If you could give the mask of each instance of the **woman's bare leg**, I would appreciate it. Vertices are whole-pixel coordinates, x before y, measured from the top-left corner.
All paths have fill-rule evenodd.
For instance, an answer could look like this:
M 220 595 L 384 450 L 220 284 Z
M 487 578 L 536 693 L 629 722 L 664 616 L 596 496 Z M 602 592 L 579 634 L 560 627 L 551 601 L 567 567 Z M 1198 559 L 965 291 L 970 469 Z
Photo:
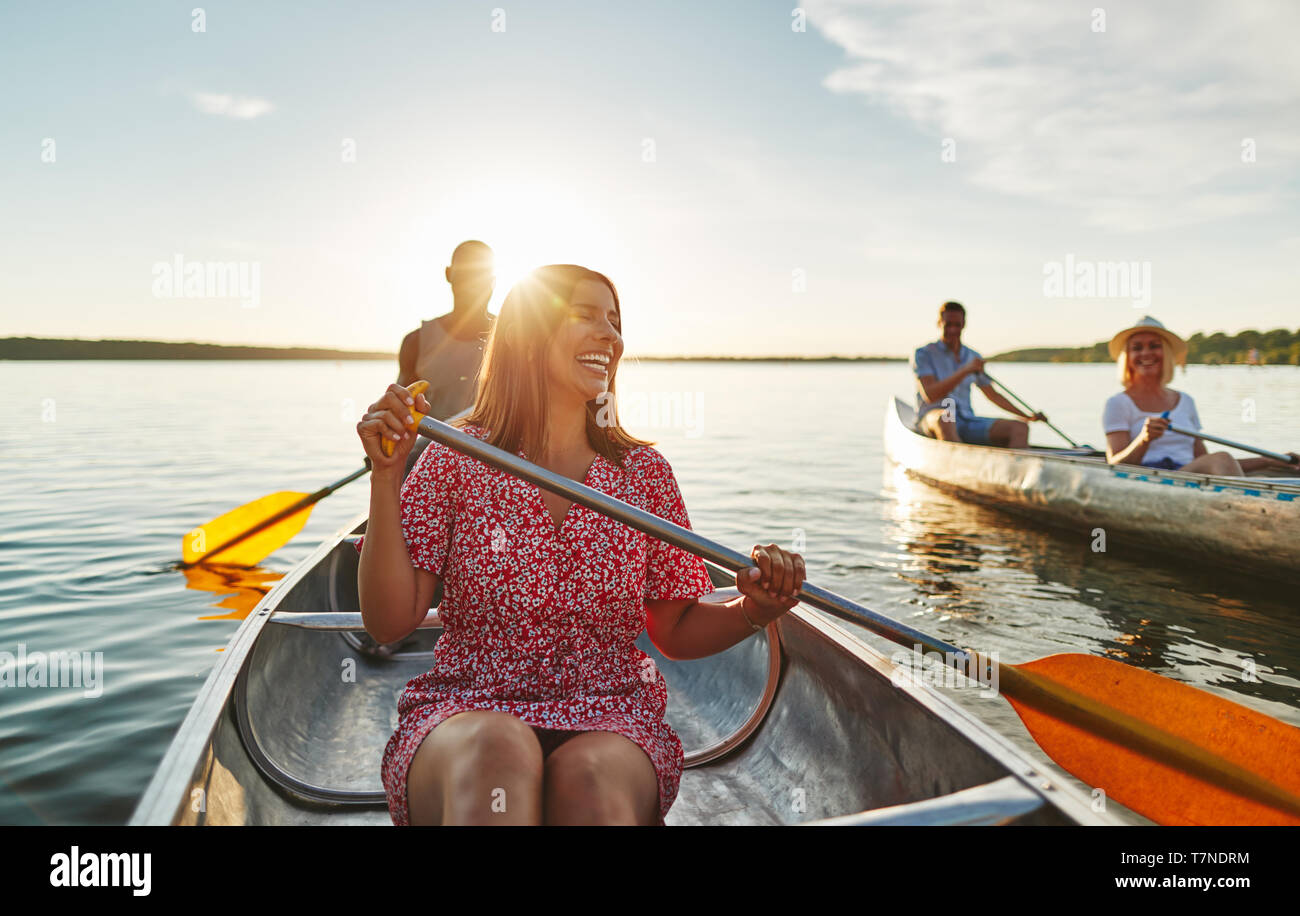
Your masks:
M 458 713 L 436 726 L 420 745 L 408 771 L 407 788 L 409 820 L 412 825 L 536 825 L 542 822 L 541 796 L 543 773 L 542 747 L 531 726 L 509 714 L 493 710 L 476 710 Z
M 1233 456 L 1226 452 L 1215 452 L 1200 456 L 1178 470 L 1180 471 L 1225 476 L 1245 476 L 1241 466 Z
M 559 746 L 546 758 L 544 780 L 544 822 L 549 825 L 657 825 L 660 807 L 657 775 L 649 758 L 639 746 L 624 736 L 610 732 L 593 731 L 580 733 Z

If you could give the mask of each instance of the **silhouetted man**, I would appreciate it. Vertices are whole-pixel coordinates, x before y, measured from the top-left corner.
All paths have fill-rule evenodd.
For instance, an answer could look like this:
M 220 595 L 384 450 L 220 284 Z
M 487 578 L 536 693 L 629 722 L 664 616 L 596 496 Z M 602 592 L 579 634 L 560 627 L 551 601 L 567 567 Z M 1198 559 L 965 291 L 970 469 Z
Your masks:
M 493 320 L 487 309 L 495 283 L 493 251 L 484 242 L 469 239 L 457 246 L 444 273 L 453 295 L 453 312 L 422 322 L 420 327 L 406 335 L 400 347 L 398 384 L 408 386 L 417 380 L 427 380 L 430 386 L 425 395 L 430 405 L 430 416 L 445 420 L 471 406 L 474 400 L 476 378 Z M 420 437 L 406 464 L 408 472 L 429 440 Z
M 407 334 L 400 347 L 398 384 L 406 386 L 419 379 L 427 380 L 431 387 L 424 393 L 432 408 L 431 415 L 443 420 L 471 405 L 474 395 L 474 381 L 492 320 L 486 309 L 494 288 L 494 263 L 492 250 L 481 241 L 469 240 L 457 246 L 444 273 L 453 293 L 453 312 L 421 323 L 421 327 Z

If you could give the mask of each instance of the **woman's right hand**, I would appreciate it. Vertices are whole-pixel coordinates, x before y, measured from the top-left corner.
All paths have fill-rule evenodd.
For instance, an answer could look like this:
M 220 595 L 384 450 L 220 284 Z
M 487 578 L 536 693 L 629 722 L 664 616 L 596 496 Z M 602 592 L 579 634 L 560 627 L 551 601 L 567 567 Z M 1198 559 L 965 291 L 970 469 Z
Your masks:
M 1152 442 L 1160 437 L 1168 428 L 1170 424 L 1169 420 L 1163 417 L 1157 416 L 1148 416 L 1145 420 L 1140 436 L 1142 440 L 1148 443 Z
M 371 460 L 372 476 L 381 476 L 386 472 L 404 470 L 407 458 L 416 440 L 416 433 L 408 428 L 408 424 L 413 422 L 412 409 L 425 414 L 429 413 L 429 404 L 423 394 L 411 395 L 406 388 L 393 383 L 369 409 L 356 426 L 366 454 Z M 385 438 L 393 443 L 393 454 L 387 457 L 382 450 L 381 440 Z
M 750 554 L 756 565 L 736 574 L 736 587 L 744 597 L 741 608 L 756 623 L 767 625 L 799 603 L 797 595 L 806 578 L 805 561 L 800 554 L 787 551 L 770 543 L 766 548 L 756 544 Z

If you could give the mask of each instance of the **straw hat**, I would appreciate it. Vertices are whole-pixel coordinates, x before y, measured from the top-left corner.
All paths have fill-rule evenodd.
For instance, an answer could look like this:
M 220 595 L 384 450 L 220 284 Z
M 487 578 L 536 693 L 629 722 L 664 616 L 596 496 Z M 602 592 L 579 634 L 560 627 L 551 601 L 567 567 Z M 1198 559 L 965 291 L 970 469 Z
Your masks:
M 1149 316 L 1145 316 L 1134 325 L 1117 333 L 1109 342 L 1108 349 L 1111 359 L 1116 359 L 1126 350 L 1128 338 L 1134 333 L 1145 332 L 1157 334 L 1171 351 L 1176 364 L 1185 365 L 1188 346 L 1184 340 L 1164 327 L 1159 321 Z

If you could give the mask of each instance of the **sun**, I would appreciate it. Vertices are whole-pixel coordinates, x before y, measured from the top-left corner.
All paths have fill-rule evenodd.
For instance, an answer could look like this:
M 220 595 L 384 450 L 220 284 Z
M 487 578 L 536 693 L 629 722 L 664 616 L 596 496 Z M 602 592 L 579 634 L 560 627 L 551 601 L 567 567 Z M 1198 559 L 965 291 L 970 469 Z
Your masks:
M 441 271 L 455 246 L 468 238 L 483 241 L 494 250 L 497 283 L 488 309 L 495 314 L 512 285 L 535 267 L 551 263 L 576 263 L 604 272 L 617 271 L 618 256 L 616 241 L 605 212 L 571 187 L 497 184 L 470 188 L 441 197 L 431 208 L 432 212 L 420 218 L 403 240 L 406 256 L 422 266 L 403 279 L 404 297 L 419 298 L 428 304 L 422 310 L 439 312 L 451 303 Z

